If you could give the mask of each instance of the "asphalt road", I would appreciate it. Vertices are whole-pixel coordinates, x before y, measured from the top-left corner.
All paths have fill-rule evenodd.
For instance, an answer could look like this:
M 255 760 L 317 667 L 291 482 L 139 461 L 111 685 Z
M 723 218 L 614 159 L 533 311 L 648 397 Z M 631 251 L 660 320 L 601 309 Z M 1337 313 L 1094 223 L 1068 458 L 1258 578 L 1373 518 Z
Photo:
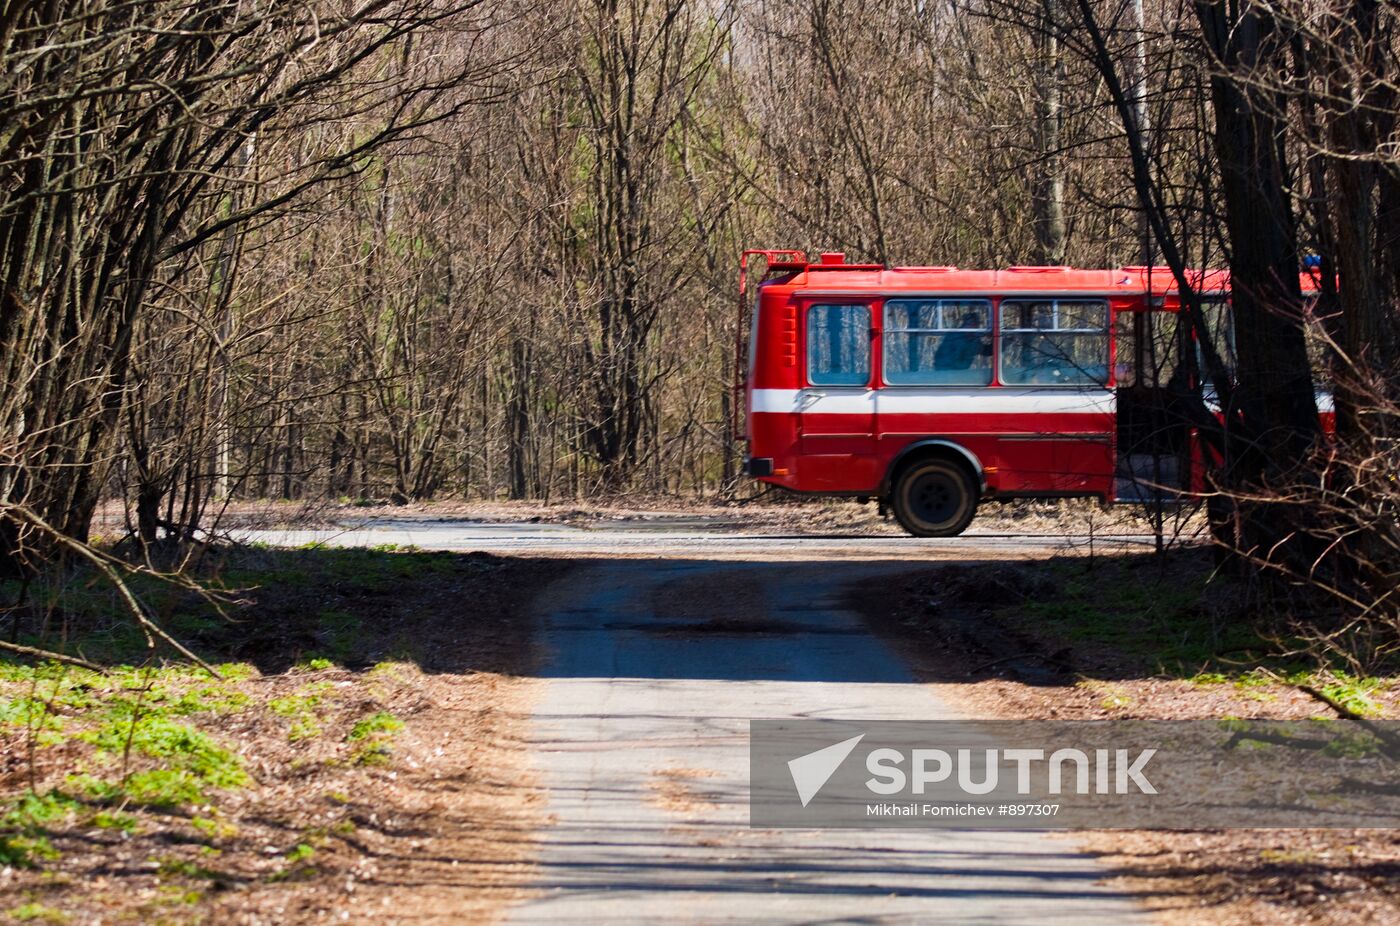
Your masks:
M 1022 831 L 749 829 L 748 825 L 748 722 L 755 717 L 910 720 L 955 719 L 956 713 L 913 679 L 897 657 L 840 603 L 846 582 L 909 568 L 905 563 L 728 563 L 672 559 L 603 562 L 584 566 L 539 602 L 548 656 L 529 741 L 548 800 L 533 893 L 506 918 L 512 924 L 597 923 L 760 923 L 1130 924 L 1148 921 L 1133 900 L 1103 885 L 1104 870 L 1066 838 Z

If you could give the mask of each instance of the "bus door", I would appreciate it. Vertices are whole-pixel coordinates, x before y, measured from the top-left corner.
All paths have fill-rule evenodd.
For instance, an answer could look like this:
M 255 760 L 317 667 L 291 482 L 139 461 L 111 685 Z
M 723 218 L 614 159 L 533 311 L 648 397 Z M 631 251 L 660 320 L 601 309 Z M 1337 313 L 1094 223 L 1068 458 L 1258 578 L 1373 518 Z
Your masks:
M 872 352 L 873 330 L 872 306 L 867 303 L 815 303 L 805 311 L 805 383 L 796 396 L 802 472 L 815 488 L 845 489 L 875 471 L 875 394 L 872 384 Z
M 1112 495 L 1114 473 L 1114 394 L 1110 389 L 1111 377 L 1110 304 L 1099 297 L 1007 297 L 1000 302 L 1000 372 L 1004 390 L 1036 413 L 1021 420 L 1022 432 L 1002 438 L 1003 448 L 1015 457 L 1009 468 L 1021 475 L 1020 485 L 1010 484 L 1020 491 L 1072 495 Z
M 1116 313 L 1116 363 L 1115 390 L 1117 405 L 1116 435 L 1117 453 L 1116 495 L 1120 500 L 1147 501 L 1159 495 L 1167 497 L 1184 487 L 1189 471 L 1189 422 L 1180 407 L 1183 393 L 1190 389 L 1192 364 L 1184 363 L 1186 351 L 1194 350 L 1188 328 L 1176 305 L 1164 306 L 1161 301 Z

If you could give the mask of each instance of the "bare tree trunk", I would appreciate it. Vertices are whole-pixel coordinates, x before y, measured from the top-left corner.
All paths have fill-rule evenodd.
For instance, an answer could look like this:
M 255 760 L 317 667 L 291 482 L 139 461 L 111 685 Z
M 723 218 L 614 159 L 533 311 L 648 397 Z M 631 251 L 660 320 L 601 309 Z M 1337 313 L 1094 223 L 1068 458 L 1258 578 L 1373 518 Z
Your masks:
M 1036 32 L 1035 91 L 1035 116 L 1037 152 L 1032 198 L 1036 250 L 1033 262 L 1045 265 L 1061 265 L 1065 259 L 1064 177 L 1061 151 L 1062 63 L 1058 35 L 1058 0 L 1044 0 L 1044 27 Z
M 1285 41 L 1268 11 L 1252 5 L 1231 18 L 1226 0 L 1195 4 L 1208 48 L 1223 70 L 1212 77 L 1216 147 L 1231 248 L 1232 309 L 1239 362 L 1237 410 L 1249 424 L 1249 441 L 1237 475 L 1243 485 L 1258 484 L 1269 470 L 1290 470 L 1307 458 L 1320 431 L 1305 343 L 1295 224 L 1289 193 L 1291 183 L 1284 149 L 1286 98 L 1247 83 L 1254 70 L 1279 68 Z
M 529 346 L 524 338 L 516 336 L 511 348 L 511 374 L 510 389 L 506 410 L 508 440 L 507 445 L 508 492 L 510 499 L 523 499 L 529 497 L 531 488 L 528 476 L 528 447 L 532 438 L 529 406 L 531 382 L 533 375 Z

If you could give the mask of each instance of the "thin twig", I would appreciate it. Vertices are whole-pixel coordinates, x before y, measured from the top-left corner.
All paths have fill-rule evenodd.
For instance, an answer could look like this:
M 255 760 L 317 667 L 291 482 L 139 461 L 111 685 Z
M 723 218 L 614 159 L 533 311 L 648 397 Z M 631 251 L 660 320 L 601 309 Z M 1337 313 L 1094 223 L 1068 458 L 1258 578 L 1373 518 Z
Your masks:
M 215 678 L 223 678 L 214 668 L 172 637 L 150 619 L 130 589 L 107 560 L 90 546 L 66 535 L 50 526 L 37 515 L 25 509 L 15 506 L 10 511 L 17 512 L 58 541 L 94 564 L 117 590 L 132 615 L 146 634 L 149 642 L 153 636 L 159 638 L 192 662 L 198 665 Z
M 105 670 L 100 666 L 79 658 L 39 648 L 22 645 L 5 641 L 0 641 L 0 648 L 38 659 L 43 659 L 73 665 L 104 674 Z
M 1329 707 L 1341 717 L 1360 726 L 1384 744 L 1383 752 L 1390 759 L 1400 759 L 1400 737 L 1369 720 L 1312 686 L 1299 684 L 1297 688 Z

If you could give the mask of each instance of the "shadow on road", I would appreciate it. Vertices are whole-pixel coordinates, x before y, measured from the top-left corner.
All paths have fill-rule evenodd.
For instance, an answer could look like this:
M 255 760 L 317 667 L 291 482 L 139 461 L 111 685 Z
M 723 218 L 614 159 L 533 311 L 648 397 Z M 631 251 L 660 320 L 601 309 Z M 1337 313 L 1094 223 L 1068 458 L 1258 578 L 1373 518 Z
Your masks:
M 182 588 L 139 577 L 136 590 L 158 621 L 183 643 L 210 661 L 247 661 L 269 674 L 315 658 L 360 671 L 386 660 L 414 662 L 427 672 L 485 671 L 537 676 L 903 683 L 913 680 L 907 662 L 938 666 L 935 680 L 968 681 L 993 675 L 1037 685 L 1071 685 L 1080 676 L 1111 679 L 1198 672 L 1224 651 L 1238 655 L 1261 643 L 1245 624 L 1200 603 L 1209 566 L 1189 550 L 1166 562 L 1148 555 L 1050 557 L 1012 562 L 899 560 L 750 560 L 650 558 L 522 557 L 395 548 L 319 548 L 236 547 L 211 556 L 200 579 L 226 599 L 221 608 Z M 144 638 L 97 582 L 69 582 L 46 613 L 19 614 L 18 639 L 41 647 L 65 638 L 88 659 L 114 664 L 144 659 Z

